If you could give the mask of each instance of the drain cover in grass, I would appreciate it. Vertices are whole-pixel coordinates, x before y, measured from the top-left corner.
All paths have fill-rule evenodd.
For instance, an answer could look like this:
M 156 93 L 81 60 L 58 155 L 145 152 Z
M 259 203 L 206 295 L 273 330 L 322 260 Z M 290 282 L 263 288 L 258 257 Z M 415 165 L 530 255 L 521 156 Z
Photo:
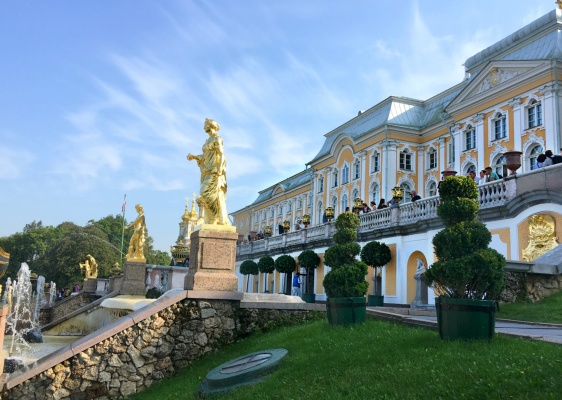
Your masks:
M 214 369 L 207 374 L 206 379 L 198 388 L 199 397 L 203 398 L 211 394 L 217 394 L 244 385 L 257 383 L 273 371 L 281 360 L 288 352 L 286 349 L 270 349 L 249 354 L 227 362 Z

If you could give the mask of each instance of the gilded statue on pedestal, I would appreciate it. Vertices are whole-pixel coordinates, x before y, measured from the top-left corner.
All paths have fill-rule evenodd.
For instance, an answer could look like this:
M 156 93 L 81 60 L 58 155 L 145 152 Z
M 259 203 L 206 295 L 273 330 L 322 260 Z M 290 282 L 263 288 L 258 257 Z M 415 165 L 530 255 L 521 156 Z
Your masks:
M 132 223 L 125 227 L 125 229 L 133 228 L 133 234 L 130 241 L 127 254 L 126 256 L 127 260 L 132 259 L 144 259 L 145 231 L 146 231 L 145 218 L 143 208 L 141 204 L 137 204 L 135 207 L 138 213 L 137 217 Z
M 528 262 L 532 261 L 558 246 L 557 238 L 555 235 L 555 222 L 553 217 L 545 214 L 539 214 L 531 216 L 529 224 L 529 244 L 522 252 L 523 258 Z
M 98 275 L 98 265 L 94 257 L 89 254 L 88 254 L 84 263 L 80 263 L 80 268 L 85 277 L 85 279 L 96 279 Z
M 196 160 L 201 172 L 200 187 L 200 196 L 201 202 L 198 202 L 205 224 L 224 225 L 230 225 L 226 208 L 226 194 L 227 190 L 226 171 L 226 163 L 222 139 L 218 134 L 220 127 L 218 123 L 211 119 L 205 119 L 204 129 L 209 136 L 203 146 L 203 154 L 197 156 L 190 154 L 187 157 L 188 160 Z

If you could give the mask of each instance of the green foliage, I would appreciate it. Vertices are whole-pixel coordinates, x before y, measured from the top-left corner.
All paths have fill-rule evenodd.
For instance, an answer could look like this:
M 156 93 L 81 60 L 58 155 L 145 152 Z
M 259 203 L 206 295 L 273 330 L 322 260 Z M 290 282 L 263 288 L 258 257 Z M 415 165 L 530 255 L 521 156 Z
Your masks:
M 440 192 L 441 202 L 438 208 L 438 213 L 447 227 L 434 236 L 433 243 L 438 260 L 423 274 L 427 284 L 434 287 L 439 291 L 450 297 L 476 299 L 499 299 L 504 286 L 504 275 L 505 258 L 495 250 L 488 248 L 491 239 L 491 235 L 484 224 L 475 219 L 478 204 L 476 200 L 478 193 L 476 185 L 470 177 L 449 177 L 441 183 Z
M 276 270 L 281 273 L 291 273 L 295 270 L 296 266 L 296 262 L 294 258 L 288 255 L 282 255 L 276 259 L 275 262 L 275 270 Z
M 258 266 L 259 272 L 268 274 L 274 272 L 275 268 L 275 262 L 272 257 L 268 256 L 262 256 L 258 262 Z
M 360 254 L 361 260 L 369 266 L 374 267 L 381 267 L 387 264 L 392 258 L 390 248 L 386 244 L 376 241 L 371 241 L 365 245 L 362 249 Z
M 331 271 L 326 274 L 323 281 L 323 285 L 329 298 L 340 297 L 357 297 L 364 296 L 368 289 L 368 283 L 364 280 L 367 273 L 367 266 L 364 262 L 354 259 L 360 253 L 361 249 L 359 244 L 355 242 L 357 236 L 356 232 L 359 225 L 359 218 L 353 213 L 346 212 L 339 215 L 335 224 L 337 231 L 334 237 L 335 244 L 329 247 L 326 251 L 324 257 L 324 264 L 331 267 Z M 355 237 L 351 234 L 350 231 L 354 231 Z
M 320 257 L 312 250 L 306 250 L 299 254 L 298 259 L 299 265 L 307 270 L 312 269 L 316 269 L 320 263 Z
M 240 266 L 240 273 L 244 275 L 257 275 L 259 271 L 258 268 L 258 264 L 256 263 L 252 260 L 244 260 Z

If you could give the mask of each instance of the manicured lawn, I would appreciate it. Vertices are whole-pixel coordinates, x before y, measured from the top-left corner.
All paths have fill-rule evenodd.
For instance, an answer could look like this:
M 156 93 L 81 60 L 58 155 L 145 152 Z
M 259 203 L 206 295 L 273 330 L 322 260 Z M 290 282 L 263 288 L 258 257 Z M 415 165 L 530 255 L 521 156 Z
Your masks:
M 522 302 L 503 305 L 500 307 L 500 311 L 496 313 L 496 318 L 502 318 L 527 321 L 562 324 L 562 291 L 552 296 L 548 297 L 537 303 L 524 303 Z
M 227 361 L 252 352 L 274 348 L 285 348 L 290 352 L 281 362 L 278 369 L 260 384 L 240 388 L 220 398 L 229 399 L 347 399 L 535 399 L 562 398 L 562 346 L 549 343 L 496 336 L 492 342 L 450 342 L 439 340 L 437 332 L 369 319 L 364 325 L 351 328 L 331 327 L 323 320 L 292 327 L 276 329 L 268 333 L 255 335 L 208 356 L 186 369 L 178 372 L 173 378 L 157 383 L 146 391 L 133 397 L 134 400 L 196 399 L 198 386 L 210 370 Z

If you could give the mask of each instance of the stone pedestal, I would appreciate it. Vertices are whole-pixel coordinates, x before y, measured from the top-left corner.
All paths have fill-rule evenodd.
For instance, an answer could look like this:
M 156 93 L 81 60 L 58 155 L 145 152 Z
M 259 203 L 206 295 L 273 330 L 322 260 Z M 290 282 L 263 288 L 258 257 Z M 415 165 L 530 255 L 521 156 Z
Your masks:
M 236 247 L 236 243 L 238 236 L 234 227 L 228 226 L 206 225 L 202 225 L 200 229 L 191 234 L 190 257 L 190 266 L 184 282 L 184 289 L 189 290 L 238 291 L 238 279 L 235 274 Z
M 95 293 L 97 290 L 97 279 L 93 278 L 89 278 L 84 280 L 83 289 L 85 293 Z
M 146 273 L 146 260 L 138 260 L 127 260 L 124 265 L 122 281 L 120 289 L 120 295 L 145 295 L 146 293 L 145 289 Z

